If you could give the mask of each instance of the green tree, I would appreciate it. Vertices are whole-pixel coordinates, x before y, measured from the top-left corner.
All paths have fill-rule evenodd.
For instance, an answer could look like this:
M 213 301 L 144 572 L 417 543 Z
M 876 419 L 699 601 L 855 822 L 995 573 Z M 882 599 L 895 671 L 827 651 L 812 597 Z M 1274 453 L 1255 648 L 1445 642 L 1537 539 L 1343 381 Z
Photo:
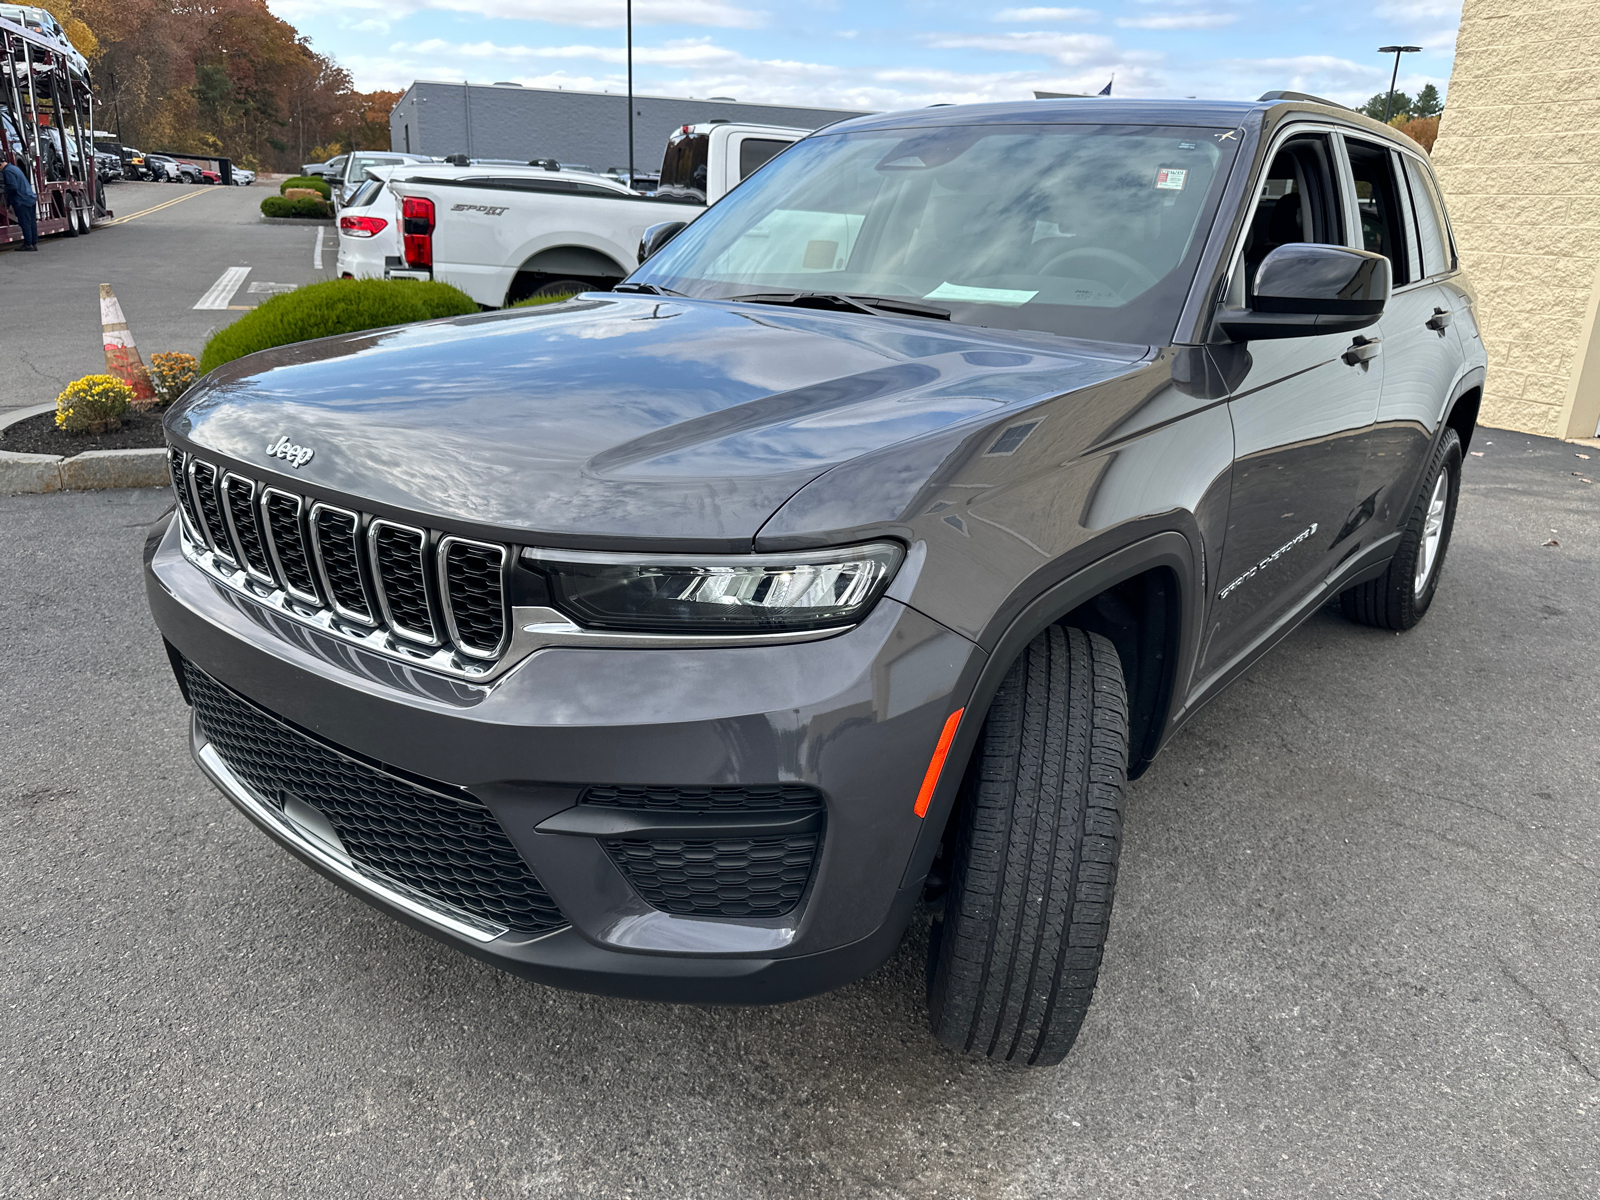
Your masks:
M 1375 120 L 1384 121 L 1386 100 L 1388 101 L 1388 117 L 1415 115 L 1412 100 L 1402 91 L 1396 90 L 1390 101 L 1388 92 L 1379 92 L 1357 110 Z
M 1443 103 L 1434 84 L 1430 82 L 1423 87 L 1419 92 L 1411 107 L 1411 115 L 1415 117 L 1430 117 L 1437 116 L 1442 112 Z

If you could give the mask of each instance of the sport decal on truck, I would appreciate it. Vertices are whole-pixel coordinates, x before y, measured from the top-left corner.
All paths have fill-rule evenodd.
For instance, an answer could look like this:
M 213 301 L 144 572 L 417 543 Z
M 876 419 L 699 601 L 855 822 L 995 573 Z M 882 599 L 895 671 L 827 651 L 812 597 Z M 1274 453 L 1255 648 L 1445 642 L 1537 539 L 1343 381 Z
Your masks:
M 478 212 L 488 216 L 499 216 L 508 211 L 508 206 L 491 206 L 459 203 L 452 206 L 451 212 Z
M 1218 595 L 1219 600 L 1226 598 L 1228 594 L 1244 582 L 1269 566 L 1280 557 L 1300 543 L 1313 536 L 1319 526 L 1314 522 L 1310 527 L 1252 567 L 1220 591 Z

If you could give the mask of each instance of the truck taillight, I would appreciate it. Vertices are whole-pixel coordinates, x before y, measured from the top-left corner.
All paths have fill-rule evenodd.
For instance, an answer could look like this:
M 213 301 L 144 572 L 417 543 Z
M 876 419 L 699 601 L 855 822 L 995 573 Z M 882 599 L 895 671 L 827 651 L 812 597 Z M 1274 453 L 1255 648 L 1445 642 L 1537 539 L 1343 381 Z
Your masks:
M 435 224 L 435 207 L 431 200 L 419 197 L 404 197 L 402 201 L 403 243 L 403 253 L 408 265 L 415 268 L 431 268 L 433 264 L 431 237 Z
M 359 238 L 368 238 L 374 236 L 386 228 L 387 222 L 381 218 L 366 216 L 345 216 L 340 219 L 340 230 L 349 236 Z

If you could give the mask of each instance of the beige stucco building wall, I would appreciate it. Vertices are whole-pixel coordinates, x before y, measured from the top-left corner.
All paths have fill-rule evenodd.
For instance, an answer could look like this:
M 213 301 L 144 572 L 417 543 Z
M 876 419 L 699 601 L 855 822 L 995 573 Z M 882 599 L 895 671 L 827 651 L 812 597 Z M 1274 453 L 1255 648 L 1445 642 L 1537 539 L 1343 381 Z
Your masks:
M 1463 263 L 1480 291 L 1480 313 L 1490 366 L 1480 420 L 1485 424 L 1549 436 L 1592 438 L 1600 419 L 1600 196 L 1600 0 L 1464 0 L 1455 60 L 1433 161 L 1443 186 Z

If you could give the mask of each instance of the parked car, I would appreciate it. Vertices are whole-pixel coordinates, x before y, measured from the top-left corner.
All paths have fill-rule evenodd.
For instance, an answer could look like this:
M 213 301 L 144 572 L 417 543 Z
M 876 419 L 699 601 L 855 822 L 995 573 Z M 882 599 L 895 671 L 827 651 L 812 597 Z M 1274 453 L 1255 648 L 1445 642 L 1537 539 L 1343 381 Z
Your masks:
M 339 155 L 323 163 L 307 164 L 302 167 L 301 174 L 305 176 L 322 178 L 331 184 L 342 175 L 345 163 L 349 155 Z
M 159 154 L 147 154 L 145 159 L 152 181 L 177 183 L 185 181 L 184 165 L 171 156 Z
M 196 164 L 184 164 L 195 167 L 200 177 L 195 182 L 215 185 L 221 182 L 220 172 L 214 169 Z
M 96 149 L 95 154 L 97 176 L 102 184 L 123 177 L 123 162 L 119 155 L 106 152 Z
M 255 182 L 256 174 L 251 170 L 236 166 L 232 167 L 232 178 L 235 186 L 251 186 Z
M 89 64 L 83 54 L 74 46 L 57 20 L 49 11 L 39 7 L 0 3 L 0 17 L 15 23 L 58 42 L 72 72 L 79 77 L 86 80 L 89 75 Z
M 335 271 L 342 278 L 384 278 L 388 260 L 400 256 L 400 224 L 395 216 L 394 206 L 386 190 L 386 178 L 402 167 L 369 168 L 367 178 L 342 208 L 338 220 L 338 252 Z
M 559 987 L 685 1003 L 776 1002 L 829 990 L 875 969 L 930 912 L 928 1011 L 937 1038 L 971 1054 L 1036 1065 L 1060 1061 L 1079 1032 L 1097 980 L 1118 878 L 1123 792 L 1179 727 L 1301 622 L 1335 600 L 1350 620 L 1399 633 L 1418 624 L 1438 595 L 1486 366 L 1473 302 L 1426 153 L 1397 131 L 1326 101 L 1272 92 L 1258 102 L 1070 100 L 939 108 L 856 118 L 812 133 L 677 233 L 648 236 L 646 262 L 612 293 L 268 350 L 213 371 L 164 417 L 179 512 L 146 550 L 147 596 L 193 719 L 191 745 L 202 769 L 247 817 L 301 860 L 379 908 L 487 962 Z M 452 202 L 502 206 L 511 192 L 450 188 Z
M 359 151 L 348 155 L 338 175 L 329 179 L 332 189 L 332 197 L 336 207 L 342 207 L 348 197 L 366 182 L 368 171 L 374 168 L 395 166 L 433 161 L 424 156 L 401 153 Z
M 392 181 L 398 217 L 409 206 L 409 237 L 404 243 L 404 262 L 390 269 L 390 278 L 433 278 L 454 284 L 484 306 L 499 307 L 531 296 L 610 288 L 636 266 L 639 242 L 646 228 L 665 221 L 692 219 L 754 170 L 806 134 L 804 129 L 722 123 L 680 127 L 667 142 L 660 188 L 653 197 L 640 196 L 615 176 L 574 171 L 544 159 L 542 167 L 498 168 L 487 174 L 459 180 L 444 167 L 414 170 Z

